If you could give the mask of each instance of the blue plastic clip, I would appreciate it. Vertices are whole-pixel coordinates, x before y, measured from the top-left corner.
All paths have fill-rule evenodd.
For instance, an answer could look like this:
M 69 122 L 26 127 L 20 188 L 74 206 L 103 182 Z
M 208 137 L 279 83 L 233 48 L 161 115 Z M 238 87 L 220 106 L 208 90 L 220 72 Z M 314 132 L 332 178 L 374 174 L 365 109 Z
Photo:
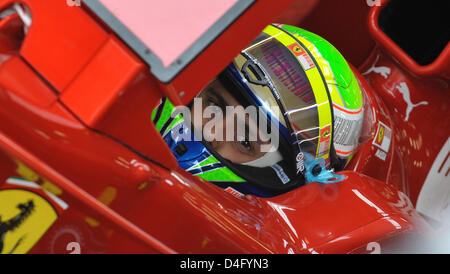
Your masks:
M 315 159 L 310 155 L 308 153 L 304 153 L 306 159 L 305 163 L 306 169 L 305 174 L 306 184 L 313 182 L 316 182 L 325 184 L 336 183 L 342 181 L 345 177 L 341 175 L 333 173 L 331 170 L 327 170 L 325 166 L 325 161 L 323 158 L 319 158 Z M 318 167 L 320 168 L 320 172 L 317 174 Z M 315 169 L 315 172 L 312 171 Z

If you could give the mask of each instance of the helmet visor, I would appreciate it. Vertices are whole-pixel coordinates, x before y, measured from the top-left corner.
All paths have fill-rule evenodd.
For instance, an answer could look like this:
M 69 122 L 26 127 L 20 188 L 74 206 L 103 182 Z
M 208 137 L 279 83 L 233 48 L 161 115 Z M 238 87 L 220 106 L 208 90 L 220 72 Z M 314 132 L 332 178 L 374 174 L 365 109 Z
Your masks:
M 278 127 L 281 137 L 301 152 L 306 152 L 316 157 L 328 156 L 330 144 L 331 130 L 331 117 L 329 97 L 325 94 L 317 94 L 312 84 L 305 68 L 312 68 L 312 60 L 306 51 L 297 43 L 288 46 L 274 36 L 263 33 L 235 59 L 232 65 L 236 77 L 240 77 L 246 85 L 255 103 L 265 109 L 269 118 L 278 122 Z M 329 110 L 324 112 L 326 117 L 320 117 L 320 108 Z M 323 80 L 320 84 L 322 93 L 324 88 Z M 321 119 L 329 122 L 322 123 Z

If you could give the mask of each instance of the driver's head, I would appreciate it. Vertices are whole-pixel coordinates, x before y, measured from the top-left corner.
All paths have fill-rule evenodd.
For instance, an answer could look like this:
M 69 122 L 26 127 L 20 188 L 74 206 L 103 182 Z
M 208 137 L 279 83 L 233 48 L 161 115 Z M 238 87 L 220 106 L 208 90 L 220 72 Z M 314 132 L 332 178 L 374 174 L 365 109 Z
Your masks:
M 340 166 L 333 144 L 336 114 L 334 111 L 337 106 L 344 114 L 349 109 L 361 109 L 356 116 L 352 116 L 353 120 L 343 115 L 337 117 L 340 123 L 354 122 L 353 135 L 342 131 L 342 125 L 338 130 L 340 149 L 345 148 L 345 158 L 354 151 L 361 127 L 362 116 L 358 116 L 362 111 L 362 94 L 356 79 L 345 60 L 334 47 L 321 38 L 296 27 L 281 25 L 270 25 L 245 49 L 234 59 L 232 63 L 201 91 L 187 109 L 177 109 L 165 98 L 154 111 L 152 118 L 183 169 L 228 190 L 233 193 L 247 194 L 268 197 L 284 193 L 304 184 L 305 178 L 312 178 L 306 173 L 319 172 L 323 169 Z M 319 165 L 320 169 L 312 169 L 309 165 Z
M 226 159 L 234 163 L 243 164 L 250 164 L 266 155 L 267 151 L 263 146 L 270 146 L 271 142 L 268 138 L 268 134 L 261 130 L 257 123 L 257 119 L 258 115 L 256 107 L 244 106 L 241 100 L 225 87 L 219 79 L 215 79 L 198 95 L 191 107 L 191 120 L 195 128 L 202 131 L 204 140 L 209 142 L 214 151 Z

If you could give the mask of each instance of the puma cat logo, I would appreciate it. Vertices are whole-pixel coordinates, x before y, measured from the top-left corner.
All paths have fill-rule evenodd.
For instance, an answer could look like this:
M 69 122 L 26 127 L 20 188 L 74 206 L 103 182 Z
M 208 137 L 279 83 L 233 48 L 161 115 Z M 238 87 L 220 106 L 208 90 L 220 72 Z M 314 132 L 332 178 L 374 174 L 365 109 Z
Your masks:
M 408 121 L 409 119 L 410 114 L 415 107 L 417 107 L 421 105 L 428 105 L 428 102 L 426 101 L 422 101 L 416 104 L 412 103 L 411 99 L 410 92 L 409 88 L 405 82 L 401 82 L 400 84 L 396 86 L 396 89 L 402 94 L 403 98 L 407 105 L 404 121 Z
M 378 61 L 379 57 L 378 55 L 374 62 L 371 68 L 362 74 L 363 75 L 367 75 L 372 72 L 380 74 L 384 79 L 387 79 L 391 72 L 391 70 L 389 67 L 383 66 L 376 67 L 375 65 Z

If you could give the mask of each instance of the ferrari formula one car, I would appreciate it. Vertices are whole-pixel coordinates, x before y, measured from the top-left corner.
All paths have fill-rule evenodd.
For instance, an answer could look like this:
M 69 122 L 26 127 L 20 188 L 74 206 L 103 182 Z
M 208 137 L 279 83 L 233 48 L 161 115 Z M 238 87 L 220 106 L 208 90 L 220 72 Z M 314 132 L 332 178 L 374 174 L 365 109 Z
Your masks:
M 0 253 L 326 253 L 436 252 L 436 248 L 424 249 L 430 236 L 442 244 L 450 219 L 450 144 L 449 97 L 450 63 L 449 28 L 445 29 L 449 6 L 447 1 L 350 1 L 346 3 L 324 0 L 131 1 L 95 0 L 0 0 Z M 335 172 L 344 179 L 334 183 L 311 182 L 280 195 L 261 197 L 219 187 L 181 168 L 172 152 L 151 120 L 152 110 L 166 97 L 176 106 L 188 105 L 202 88 L 221 72 L 266 26 L 274 22 L 302 27 L 327 39 L 344 55 L 365 93 L 365 138 L 343 170 Z M 424 14 L 432 14 L 432 19 L 418 20 Z

